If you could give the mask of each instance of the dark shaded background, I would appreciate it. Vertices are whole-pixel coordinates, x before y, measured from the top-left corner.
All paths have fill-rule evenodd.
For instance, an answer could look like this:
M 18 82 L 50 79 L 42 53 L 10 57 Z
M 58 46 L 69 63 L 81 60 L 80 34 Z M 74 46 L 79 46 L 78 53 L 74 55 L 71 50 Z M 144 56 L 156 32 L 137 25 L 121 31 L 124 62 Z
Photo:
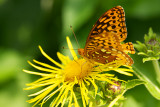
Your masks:
M 152 27 L 154 32 L 158 34 L 160 33 L 160 0 L 0 0 L 0 88 L 0 107 L 30 107 L 31 105 L 26 102 L 28 94 L 37 91 L 23 91 L 25 84 L 37 79 L 37 76 L 29 75 L 23 72 L 22 73 L 22 69 L 27 69 L 32 70 L 34 69 L 27 64 L 27 60 L 31 60 L 34 58 L 44 62 L 49 63 L 41 54 L 38 48 L 38 45 L 41 45 L 45 52 L 50 56 L 57 61 L 58 61 L 56 54 L 57 50 L 66 55 L 70 55 L 69 50 L 62 48 L 63 46 L 67 48 L 66 41 L 66 36 L 69 36 L 76 49 L 78 48 L 78 46 L 69 25 L 72 25 L 80 45 L 80 47 L 84 47 L 87 36 L 98 18 L 106 11 L 111 8 L 115 6 L 120 5 L 124 8 L 126 16 L 126 21 L 128 32 L 128 37 L 125 41 L 130 41 L 134 43 L 138 40 L 143 41 L 144 34 L 148 33 L 149 27 Z M 143 85 L 141 85 L 129 91 L 125 94 L 127 98 L 124 103 L 123 107 L 160 107 L 160 102 L 151 96 Z

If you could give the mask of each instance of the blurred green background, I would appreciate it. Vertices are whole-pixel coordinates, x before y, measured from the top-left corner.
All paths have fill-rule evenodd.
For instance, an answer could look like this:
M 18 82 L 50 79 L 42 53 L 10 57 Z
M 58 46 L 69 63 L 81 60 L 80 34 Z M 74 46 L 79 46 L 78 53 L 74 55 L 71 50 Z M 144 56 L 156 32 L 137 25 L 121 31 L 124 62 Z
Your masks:
M 160 33 L 160 0 L 0 0 L 0 88 L 0 107 L 29 107 L 32 105 L 25 102 L 30 99 L 26 96 L 37 90 L 29 91 L 24 91 L 25 84 L 33 81 L 40 77 L 23 73 L 21 69 L 26 69 L 30 70 L 34 69 L 27 63 L 27 59 L 31 61 L 34 58 L 47 63 L 51 63 L 43 57 L 38 49 L 38 45 L 41 45 L 45 52 L 50 56 L 57 61 L 58 61 L 56 54 L 57 50 L 66 55 L 70 54 L 68 49 L 62 49 L 63 46 L 67 48 L 66 41 L 66 36 L 69 36 L 76 49 L 79 48 L 78 47 L 70 27 L 71 24 L 81 47 L 84 48 L 86 39 L 92 27 L 100 16 L 106 11 L 111 8 L 115 6 L 120 5 L 124 8 L 126 16 L 126 22 L 128 33 L 128 38 L 125 40 L 135 43 L 136 40 L 143 41 L 144 34 L 148 33 L 149 27 L 152 27 L 154 32 L 158 34 Z M 125 95 L 127 98 L 124 103 L 123 107 L 160 107 L 160 102 L 151 96 L 143 85 L 140 85 L 133 89 L 128 91 Z M 44 106 L 48 107 L 49 102 Z

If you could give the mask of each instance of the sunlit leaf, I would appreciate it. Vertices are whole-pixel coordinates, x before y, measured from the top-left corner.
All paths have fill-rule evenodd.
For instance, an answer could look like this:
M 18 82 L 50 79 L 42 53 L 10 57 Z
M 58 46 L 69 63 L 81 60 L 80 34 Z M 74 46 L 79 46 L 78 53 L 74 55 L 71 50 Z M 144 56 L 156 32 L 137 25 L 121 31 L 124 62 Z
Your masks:
M 138 85 L 145 84 L 145 82 L 139 79 L 135 79 L 127 81 L 126 86 L 126 88 L 127 90 L 133 88 Z

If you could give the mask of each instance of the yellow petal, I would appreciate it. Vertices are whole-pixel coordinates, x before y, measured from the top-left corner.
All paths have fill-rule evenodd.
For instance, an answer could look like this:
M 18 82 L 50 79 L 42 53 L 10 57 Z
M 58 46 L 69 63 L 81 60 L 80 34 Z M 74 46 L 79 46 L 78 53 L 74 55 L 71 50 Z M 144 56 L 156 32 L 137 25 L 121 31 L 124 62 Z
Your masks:
M 45 53 L 41 47 L 40 45 L 39 48 L 42 54 L 49 60 L 56 65 L 61 68 L 63 68 L 63 66 L 59 63 L 54 60 Z
M 57 55 L 61 62 L 65 65 L 66 65 L 71 61 L 68 56 L 65 56 L 59 52 L 57 52 Z
M 127 72 L 120 69 L 116 69 L 113 71 L 115 71 L 122 74 L 129 76 L 133 76 L 133 74 Z
M 52 66 L 48 64 L 40 62 L 36 60 L 33 60 L 34 62 L 45 67 L 55 70 L 60 70 L 60 69 Z
M 54 95 L 59 91 L 60 91 L 60 90 L 63 86 L 59 87 L 57 88 L 59 89 L 57 89 L 45 97 L 42 102 L 41 106 L 47 101 Z
M 31 74 L 43 76 L 50 76 L 51 74 L 40 73 L 31 71 L 26 70 L 22 70 L 25 72 Z
M 72 55 L 74 60 L 77 60 L 78 58 L 74 50 L 73 51 L 73 47 L 70 40 L 68 36 L 66 37 L 68 46 Z
M 95 97 L 97 94 L 98 88 L 95 82 L 94 83 L 94 78 L 93 80 L 90 78 L 88 78 L 90 82 L 91 82 L 95 89 Z
M 43 98 L 55 88 L 54 85 L 52 85 L 48 87 L 45 91 L 34 98 L 27 101 L 30 103 L 36 102 L 33 106 L 37 105 Z
M 35 68 L 39 70 L 49 72 L 56 73 L 57 71 L 45 68 L 37 66 L 33 64 L 29 61 L 28 62 L 29 64 Z

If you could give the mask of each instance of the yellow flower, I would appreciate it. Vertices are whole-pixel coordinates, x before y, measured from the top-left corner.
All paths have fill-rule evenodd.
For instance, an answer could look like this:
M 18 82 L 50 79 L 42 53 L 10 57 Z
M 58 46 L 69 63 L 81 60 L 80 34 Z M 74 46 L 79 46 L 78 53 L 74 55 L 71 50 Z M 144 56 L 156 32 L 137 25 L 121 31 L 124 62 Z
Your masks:
M 37 69 L 41 71 L 42 72 L 37 72 L 26 70 L 22 70 L 27 73 L 41 76 L 41 78 L 31 83 L 25 85 L 29 86 L 24 90 L 29 90 L 41 87 L 45 87 L 45 88 L 33 94 L 29 95 L 29 97 L 34 97 L 28 101 L 27 102 L 31 103 L 35 103 L 33 106 L 37 105 L 40 102 L 41 106 L 49 99 L 55 95 L 51 104 L 51 107 L 57 107 L 58 105 L 62 105 L 60 106 L 63 107 L 66 102 L 68 103 L 68 107 L 73 107 L 71 106 L 79 107 L 77 91 L 75 89 L 78 85 L 79 89 L 79 93 L 80 97 L 81 98 L 83 103 L 83 107 L 87 107 L 85 106 L 88 105 L 91 107 L 93 103 L 90 100 L 88 86 L 92 85 L 94 88 L 94 94 L 96 97 L 98 89 L 98 88 L 95 81 L 103 81 L 116 85 L 112 80 L 117 80 L 114 76 L 113 74 L 107 73 L 102 73 L 102 71 L 108 71 L 113 70 L 126 75 L 131 76 L 133 75 L 129 72 L 133 70 L 126 68 L 119 68 L 120 64 L 113 62 L 103 65 L 96 65 L 96 66 L 83 58 L 78 58 L 76 54 L 68 37 L 66 38 L 71 53 L 73 57 L 73 61 L 67 56 L 62 55 L 61 53 L 57 52 L 57 55 L 61 62 L 62 63 L 59 63 L 54 60 L 46 54 L 40 46 L 39 47 L 40 50 L 44 57 L 45 57 L 55 65 L 56 66 L 52 66 L 48 64 L 40 62 L 36 60 L 33 60 L 34 64 L 29 61 L 28 62 L 30 65 Z

